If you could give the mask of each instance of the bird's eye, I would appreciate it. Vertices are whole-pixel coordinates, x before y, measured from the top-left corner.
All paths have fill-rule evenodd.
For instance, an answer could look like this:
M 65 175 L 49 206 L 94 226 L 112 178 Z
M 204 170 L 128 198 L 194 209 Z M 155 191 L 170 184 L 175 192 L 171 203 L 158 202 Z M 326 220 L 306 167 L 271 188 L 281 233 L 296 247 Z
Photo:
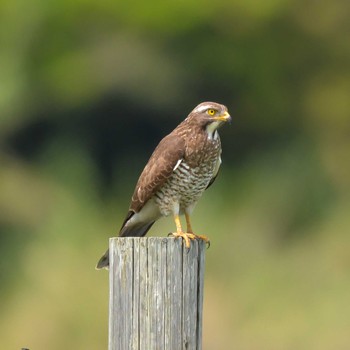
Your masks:
M 211 116 L 213 116 L 215 114 L 215 110 L 213 109 L 208 109 L 207 113 Z

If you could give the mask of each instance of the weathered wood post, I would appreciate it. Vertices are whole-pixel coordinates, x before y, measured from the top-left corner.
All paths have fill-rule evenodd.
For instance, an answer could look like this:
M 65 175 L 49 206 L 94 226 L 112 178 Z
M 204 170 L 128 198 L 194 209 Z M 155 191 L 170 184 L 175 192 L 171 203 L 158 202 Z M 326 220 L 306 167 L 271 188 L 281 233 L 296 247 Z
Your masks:
M 132 237 L 128 238 L 110 238 L 110 295 L 109 318 L 109 350 L 202 350 L 202 319 L 205 246 L 204 242 L 192 241 L 190 249 L 185 248 L 181 239 L 148 237 L 139 238 Z

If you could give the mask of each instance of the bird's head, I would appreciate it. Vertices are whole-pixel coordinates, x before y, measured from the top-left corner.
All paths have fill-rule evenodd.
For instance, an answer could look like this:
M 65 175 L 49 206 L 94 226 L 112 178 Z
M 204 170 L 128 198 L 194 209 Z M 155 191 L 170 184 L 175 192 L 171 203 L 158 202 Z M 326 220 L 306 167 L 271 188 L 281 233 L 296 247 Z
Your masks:
M 229 114 L 226 106 L 213 102 L 203 102 L 194 108 L 190 114 L 188 118 L 195 123 L 199 125 L 208 132 L 209 136 L 212 136 L 217 129 L 225 122 L 231 122 L 231 117 Z

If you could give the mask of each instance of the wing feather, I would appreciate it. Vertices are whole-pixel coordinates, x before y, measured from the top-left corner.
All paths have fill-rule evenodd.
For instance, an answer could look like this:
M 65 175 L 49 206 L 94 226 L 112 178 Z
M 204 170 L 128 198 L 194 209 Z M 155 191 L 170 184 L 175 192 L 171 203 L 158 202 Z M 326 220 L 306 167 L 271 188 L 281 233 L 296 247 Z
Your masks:
M 213 176 L 210 181 L 206 188 L 207 189 L 213 184 L 217 177 L 219 172 L 220 166 L 222 161 L 221 160 L 221 156 L 219 156 L 217 161 L 216 166 L 214 171 Z
M 145 204 L 165 182 L 171 175 L 178 161 L 181 160 L 185 152 L 185 144 L 182 138 L 177 135 L 178 134 L 171 133 L 160 142 L 154 151 L 140 176 L 133 194 L 130 206 L 130 210 L 136 213 L 140 211 Z

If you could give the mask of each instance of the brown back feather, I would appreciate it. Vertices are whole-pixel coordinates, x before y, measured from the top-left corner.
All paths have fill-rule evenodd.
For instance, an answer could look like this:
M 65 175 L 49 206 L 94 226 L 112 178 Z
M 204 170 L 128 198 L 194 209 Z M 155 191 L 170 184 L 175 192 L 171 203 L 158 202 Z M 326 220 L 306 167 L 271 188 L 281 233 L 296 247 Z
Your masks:
M 145 204 L 157 191 L 171 175 L 176 164 L 183 156 L 185 151 L 185 144 L 182 138 L 177 133 L 175 129 L 172 133 L 163 138 L 154 151 L 139 178 L 132 198 L 129 211 L 139 212 Z

